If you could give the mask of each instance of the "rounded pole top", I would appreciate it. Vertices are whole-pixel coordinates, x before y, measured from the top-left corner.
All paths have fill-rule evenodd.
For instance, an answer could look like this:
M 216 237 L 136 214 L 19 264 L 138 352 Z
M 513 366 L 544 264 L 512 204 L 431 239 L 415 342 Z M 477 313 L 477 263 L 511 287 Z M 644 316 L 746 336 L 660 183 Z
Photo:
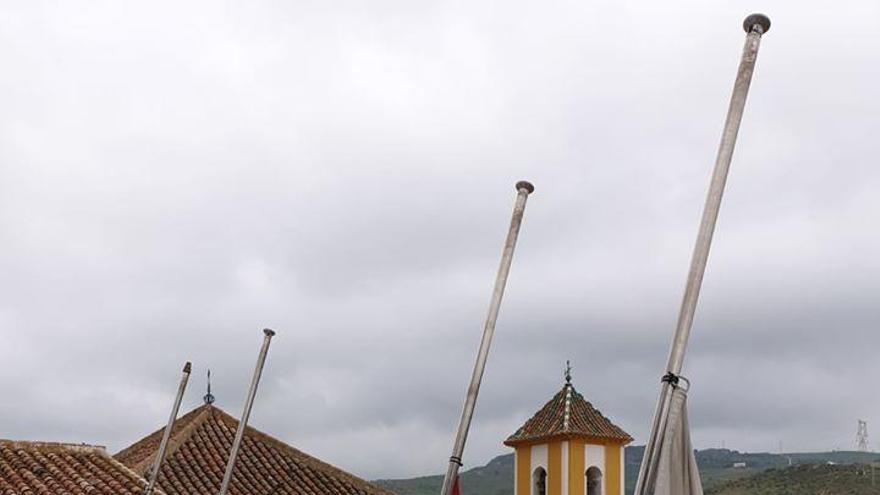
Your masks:
M 530 194 L 533 193 L 535 188 L 534 187 L 530 182 L 526 181 L 520 181 L 516 183 L 516 190 L 519 191 L 523 189 L 525 189 L 529 195 Z
M 191 371 L 191 362 L 187 361 L 183 369 L 183 372 L 189 374 Z
M 263 331 L 264 335 L 268 337 L 272 337 L 277 333 L 271 329 L 267 328 L 266 327 Z
M 755 25 L 761 26 L 762 30 L 761 34 L 765 34 L 769 31 L 771 24 L 770 18 L 763 14 L 756 13 L 750 15 L 744 20 L 743 25 L 744 30 L 748 33 L 752 32 Z

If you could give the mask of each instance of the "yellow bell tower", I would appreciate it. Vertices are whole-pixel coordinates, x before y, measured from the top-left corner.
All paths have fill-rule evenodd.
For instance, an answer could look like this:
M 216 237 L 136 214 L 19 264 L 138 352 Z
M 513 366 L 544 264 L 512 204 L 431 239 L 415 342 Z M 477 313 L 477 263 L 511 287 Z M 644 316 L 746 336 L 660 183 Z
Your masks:
M 529 420 L 503 443 L 515 449 L 515 495 L 624 495 L 624 446 L 632 441 L 632 437 L 605 417 L 577 392 L 571 382 L 570 367 L 566 372 L 566 382 L 562 389 Z

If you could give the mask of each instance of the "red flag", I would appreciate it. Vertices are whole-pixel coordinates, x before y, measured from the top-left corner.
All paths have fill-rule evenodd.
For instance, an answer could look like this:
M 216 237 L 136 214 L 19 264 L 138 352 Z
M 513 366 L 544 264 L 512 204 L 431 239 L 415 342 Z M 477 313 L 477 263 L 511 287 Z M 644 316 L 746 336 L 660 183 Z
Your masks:
M 456 476 L 452 491 L 452 495 L 461 495 L 459 483 L 459 478 L 456 474 Z

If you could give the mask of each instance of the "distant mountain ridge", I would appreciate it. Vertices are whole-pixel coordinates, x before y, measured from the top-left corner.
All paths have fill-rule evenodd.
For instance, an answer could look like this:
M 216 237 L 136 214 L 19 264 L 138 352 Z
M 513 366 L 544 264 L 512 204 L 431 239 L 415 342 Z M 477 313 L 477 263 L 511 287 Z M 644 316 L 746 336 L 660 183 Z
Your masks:
M 507 454 L 496 457 L 484 466 L 470 469 L 461 473 L 460 478 L 460 484 L 463 494 L 474 495 L 513 495 L 514 454 Z M 443 475 L 435 475 L 408 479 L 376 480 L 375 483 L 400 495 L 437 495 L 442 487 Z
M 769 469 L 774 469 L 776 476 L 771 479 L 775 482 L 787 472 L 798 473 L 797 467 L 811 465 L 815 466 L 832 464 L 839 465 L 867 464 L 880 461 L 880 454 L 845 451 L 782 454 L 764 453 L 744 453 L 727 449 L 697 450 L 696 455 L 705 489 L 711 493 L 741 493 L 737 491 L 716 491 L 721 487 L 763 473 Z M 513 453 L 495 457 L 485 466 L 473 468 L 461 473 L 461 486 L 463 495 L 513 495 L 514 457 Z M 438 495 L 442 484 L 442 476 L 437 475 L 405 479 L 394 479 L 374 480 L 375 483 L 400 495 Z M 626 494 L 632 494 L 644 450 L 643 445 L 625 448 L 626 482 Z M 745 463 L 745 468 L 734 468 L 734 463 Z M 810 474 L 822 473 L 828 469 L 810 472 Z M 795 469 L 785 469 L 791 464 Z M 742 486 L 752 486 L 747 483 Z
M 818 464 L 803 464 L 782 469 L 770 468 L 748 477 L 724 483 L 706 490 L 706 495 L 877 495 L 880 491 L 880 477 L 876 472 L 880 466 L 862 464 L 840 465 Z

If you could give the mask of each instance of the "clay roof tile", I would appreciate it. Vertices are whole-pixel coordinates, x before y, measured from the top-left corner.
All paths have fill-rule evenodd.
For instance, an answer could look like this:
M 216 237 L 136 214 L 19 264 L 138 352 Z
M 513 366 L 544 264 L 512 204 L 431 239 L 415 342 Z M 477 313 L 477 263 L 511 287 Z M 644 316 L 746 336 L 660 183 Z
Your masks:
M 57 443 L 17 441 L 0 439 L 0 494 L 79 495 L 140 495 L 146 487 L 146 481 L 139 475 L 107 454 L 105 448 L 95 446 Z M 157 490 L 155 495 L 165 495 L 163 491 Z
M 338 495 L 394 495 L 388 491 L 308 455 L 283 442 L 248 426 L 230 486 L 230 495 L 282 495 L 305 494 Z M 156 484 L 168 495 L 215 495 L 219 490 L 238 420 L 213 405 L 206 404 L 178 419 L 172 434 L 167 455 Z M 143 476 L 149 470 L 161 439 L 162 428 L 115 455 L 116 459 Z
M 566 383 L 564 387 L 531 418 L 503 443 L 512 446 L 523 443 L 561 438 L 580 437 L 625 444 L 633 440 L 629 434 L 614 424 L 573 388 L 572 384 Z

